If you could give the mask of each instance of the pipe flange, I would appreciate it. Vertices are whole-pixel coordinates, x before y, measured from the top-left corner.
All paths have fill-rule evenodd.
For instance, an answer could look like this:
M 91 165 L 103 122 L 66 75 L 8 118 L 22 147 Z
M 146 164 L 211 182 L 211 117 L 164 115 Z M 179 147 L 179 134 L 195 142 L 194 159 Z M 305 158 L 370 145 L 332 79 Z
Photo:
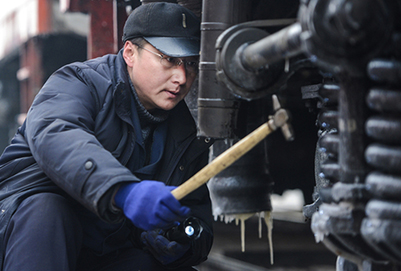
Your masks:
M 244 48 L 253 43 L 270 35 L 266 31 L 256 28 L 251 28 L 238 25 L 230 28 L 221 34 L 216 43 L 216 59 L 217 79 L 228 87 L 236 97 L 247 100 L 251 100 L 263 97 L 269 94 L 273 94 L 276 89 L 270 87 L 275 83 L 282 73 L 284 69 L 284 63 L 282 62 L 269 66 L 268 68 L 264 67 L 256 71 L 245 68 L 241 61 L 241 53 Z

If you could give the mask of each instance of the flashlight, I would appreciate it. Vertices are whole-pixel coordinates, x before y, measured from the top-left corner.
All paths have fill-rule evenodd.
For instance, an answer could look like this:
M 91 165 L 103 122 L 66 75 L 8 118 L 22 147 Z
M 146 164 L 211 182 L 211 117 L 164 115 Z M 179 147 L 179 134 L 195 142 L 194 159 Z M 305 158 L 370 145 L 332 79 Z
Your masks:
M 184 220 L 181 224 L 170 229 L 165 233 L 165 237 L 171 241 L 176 241 L 183 244 L 188 243 L 193 240 L 195 240 L 199 238 L 203 229 L 198 219 L 194 217 L 188 217 L 188 218 Z

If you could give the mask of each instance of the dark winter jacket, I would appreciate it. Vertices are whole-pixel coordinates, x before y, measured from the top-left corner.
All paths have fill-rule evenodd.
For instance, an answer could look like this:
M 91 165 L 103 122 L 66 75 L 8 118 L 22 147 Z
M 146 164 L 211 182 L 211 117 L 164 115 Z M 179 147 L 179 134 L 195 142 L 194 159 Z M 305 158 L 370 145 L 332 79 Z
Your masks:
M 11 144 L 4 152 L 0 160 L 0 267 L 4 256 L 4 235 L 8 222 L 21 201 L 33 194 L 49 191 L 61 194 L 65 193 L 102 219 L 111 223 L 124 220 L 123 212 L 115 212 L 110 203 L 113 189 L 123 182 L 140 181 L 126 166 L 133 153 L 136 135 L 141 132 L 134 129 L 131 116 L 131 92 L 128 79 L 126 66 L 121 52 L 117 55 L 109 55 L 82 63 L 73 63 L 58 70 L 48 80 L 36 97 L 28 113 L 25 123 L 20 127 Z M 196 126 L 184 101 L 182 101 L 169 113 L 167 137 L 162 160 L 155 179 L 177 187 L 199 170 L 207 163 L 210 141 L 204 138 L 196 137 Z M 210 198 L 205 185 L 181 200 L 182 204 L 191 208 L 192 214 L 202 220 L 205 231 L 201 238 L 194 242 L 192 249 L 193 253 L 180 263 L 195 265 L 206 258 L 212 244 L 212 223 Z

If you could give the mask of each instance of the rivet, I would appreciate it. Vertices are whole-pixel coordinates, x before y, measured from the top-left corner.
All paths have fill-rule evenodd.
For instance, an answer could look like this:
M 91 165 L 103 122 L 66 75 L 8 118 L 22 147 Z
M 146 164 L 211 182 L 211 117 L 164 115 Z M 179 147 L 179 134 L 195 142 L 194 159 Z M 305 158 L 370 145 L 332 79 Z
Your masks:
M 89 170 L 90 169 L 93 167 L 93 162 L 91 161 L 87 161 L 85 164 L 85 169 Z

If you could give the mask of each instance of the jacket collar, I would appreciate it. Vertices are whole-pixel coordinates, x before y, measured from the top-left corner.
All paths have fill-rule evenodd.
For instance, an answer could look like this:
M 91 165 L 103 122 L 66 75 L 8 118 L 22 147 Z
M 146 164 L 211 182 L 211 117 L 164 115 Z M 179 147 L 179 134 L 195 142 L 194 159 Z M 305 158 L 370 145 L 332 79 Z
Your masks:
M 117 55 L 115 61 L 115 71 L 114 69 L 115 86 L 113 94 L 114 98 L 114 102 L 117 115 L 124 121 L 131 125 L 133 127 L 132 119 L 131 104 L 131 94 L 126 64 L 122 56 L 123 50 L 121 49 Z

